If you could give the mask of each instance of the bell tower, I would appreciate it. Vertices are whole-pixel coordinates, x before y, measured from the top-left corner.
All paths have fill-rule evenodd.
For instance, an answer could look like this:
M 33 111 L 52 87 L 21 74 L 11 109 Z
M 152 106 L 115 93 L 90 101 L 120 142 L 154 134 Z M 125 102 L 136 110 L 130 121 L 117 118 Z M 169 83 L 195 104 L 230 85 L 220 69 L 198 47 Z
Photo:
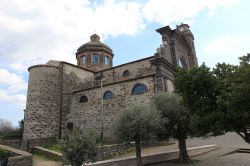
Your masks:
M 189 54 L 189 62 L 190 66 L 197 66 L 198 64 L 196 54 L 194 42 L 194 36 L 192 32 L 190 30 L 188 24 L 182 24 L 178 26 L 177 27 L 178 31 L 183 35 L 188 44 L 190 49 Z
M 83 68 L 96 72 L 106 69 L 111 68 L 113 65 L 113 52 L 111 48 L 101 42 L 100 41 L 100 37 L 96 34 L 94 34 L 90 36 L 90 42 L 84 44 L 78 48 L 76 53 L 77 65 Z

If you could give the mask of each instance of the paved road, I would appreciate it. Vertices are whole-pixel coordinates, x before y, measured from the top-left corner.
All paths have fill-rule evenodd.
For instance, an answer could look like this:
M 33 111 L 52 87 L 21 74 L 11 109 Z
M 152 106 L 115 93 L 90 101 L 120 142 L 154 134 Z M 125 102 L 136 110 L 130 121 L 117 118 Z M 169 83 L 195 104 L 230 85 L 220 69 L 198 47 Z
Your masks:
M 187 146 L 190 147 L 203 145 L 208 144 L 216 144 L 220 146 L 221 146 L 221 148 L 215 151 L 209 152 L 209 153 L 198 156 L 191 158 L 195 161 L 190 165 L 199 166 L 250 166 L 250 153 L 239 153 L 227 154 L 239 148 L 249 148 L 250 150 L 250 145 L 244 142 L 237 134 L 233 133 L 227 133 L 226 135 L 215 137 L 208 138 L 206 139 L 194 138 L 187 141 Z M 182 166 L 186 164 L 183 164 L 170 162 L 166 162 L 168 163 L 155 164 L 151 166 Z M 174 146 L 169 147 L 174 149 Z M 175 144 L 176 148 L 178 147 Z

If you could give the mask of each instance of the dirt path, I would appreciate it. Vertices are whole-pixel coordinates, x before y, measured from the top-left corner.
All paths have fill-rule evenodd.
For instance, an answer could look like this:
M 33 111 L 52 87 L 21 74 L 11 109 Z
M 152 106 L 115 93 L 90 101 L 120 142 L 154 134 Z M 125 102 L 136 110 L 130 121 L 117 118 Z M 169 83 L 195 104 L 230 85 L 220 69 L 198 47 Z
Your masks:
M 33 156 L 33 166 L 62 166 L 63 164 L 63 163 L 55 161 L 52 161 L 40 156 L 34 155 Z

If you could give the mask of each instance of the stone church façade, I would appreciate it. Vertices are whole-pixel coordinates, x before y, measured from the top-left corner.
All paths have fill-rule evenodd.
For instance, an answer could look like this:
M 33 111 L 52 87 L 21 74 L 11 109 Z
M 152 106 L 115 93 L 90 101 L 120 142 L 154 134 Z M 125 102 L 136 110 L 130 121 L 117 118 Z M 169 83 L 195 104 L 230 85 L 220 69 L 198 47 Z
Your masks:
M 187 24 L 182 24 L 173 30 L 168 26 L 155 30 L 162 35 L 162 45 L 158 48 L 155 55 L 117 66 L 113 67 L 113 53 L 111 48 L 100 42 L 100 37 L 95 34 L 90 37 L 90 42 L 84 44 L 78 48 L 76 53 L 77 65 L 72 64 L 60 61 L 50 61 L 46 64 L 31 66 L 29 69 L 29 79 L 27 100 L 25 116 L 24 131 L 23 140 L 31 140 L 45 138 L 61 138 L 64 131 L 68 128 L 92 129 L 99 133 L 101 129 L 101 97 L 100 80 L 96 79 L 101 73 L 103 76 L 103 80 L 104 122 L 104 137 L 109 137 L 112 135 L 111 130 L 112 125 L 118 114 L 128 106 L 134 103 L 149 103 L 151 97 L 160 91 L 171 92 L 174 90 L 173 84 L 175 68 L 178 66 L 189 68 L 197 65 L 197 61 L 194 44 L 194 37 Z

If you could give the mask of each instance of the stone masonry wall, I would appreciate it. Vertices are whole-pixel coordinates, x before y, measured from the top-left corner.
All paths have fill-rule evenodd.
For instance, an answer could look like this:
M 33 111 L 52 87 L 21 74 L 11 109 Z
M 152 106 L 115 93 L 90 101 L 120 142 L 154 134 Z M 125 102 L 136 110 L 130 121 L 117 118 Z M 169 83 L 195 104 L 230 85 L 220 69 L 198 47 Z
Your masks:
M 104 100 L 104 135 L 106 138 L 112 136 L 112 130 L 113 124 L 117 118 L 119 114 L 123 111 L 123 109 L 135 103 L 149 103 L 151 97 L 155 95 L 154 88 L 154 81 L 152 76 L 147 76 L 149 77 L 123 82 L 116 84 L 107 85 L 103 87 L 103 92 L 112 91 L 114 95 L 113 99 Z M 100 88 L 94 88 L 92 89 L 75 93 L 74 94 L 71 100 L 70 112 L 67 116 L 65 123 L 69 122 L 73 122 L 74 126 L 83 130 L 92 129 L 99 133 L 100 133 L 101 119 Z M 137 95 L 132 95 L 132 90 L 134 86 L 139 83 L 141 83 L 147 86 L 148 92 L 143 94 Z M 85 103 L 79 103 L 79 100 L 82 95 L 86 95 L 89 101 Z
M 12 140 L 2 139 L 0 137 L 0 143 L 1 145 L 5 145 L 13 148 L 19 149 L 21 144 L 21 140 L 19 139 L 10 139 Z
M 62 105 L 61 126 L 61 130 L 64 131 L 66 127 L 64 122 L 66 121 L 66 116 L 69 112 L 70 106 L 71 96 L 72 98 L 71 92 L 76 89 L 84 88 L 85 89 L 89 87 L 93 87 L 94 85 L 94 73 L 82 69 L 76 66 L 65 63 L 63 65 L 63 78 L 62 83 L 63 81 L 62 94 Z
M 154 57 L 151 57 L 147 58 L 143 59 L 145 60 L 140 60 L 133 63 L 130 63 L 118 66 L 111 69 L 105 70 L 103 72 L 104 77 L 103 82 L 105 84 L 117 82 L 123 81 L 151 74 L 155 71 L 153 69 L 151 66 L 150 60 L 154 59 Z M 129 74 L 128 76 L 123 76 L 123 72 L 128 70 Z M 99 81 L 95 83 L 98 85 L 99 85 Z
M 176 59 L 178 64 L 178 60 L 182 58 L 182 60 L 183 58 L 188 66 L 186 67 L 189 67 L 189 61 L 188 54 L 189 56 L 189 51 L 186 45 L 185 46 L 183 39 L 184 41 L 184 37 L 181 41 L 181 38 L 179 36 L 175 35 L 175 45 Z
M 11 152 L 11 157 L 8 158 L 8 161 L 7 166 L 32 166 L 33 164 L 32 158 L 32 154 L 31 154 L 27 152 L 12 148 L 13 147 L 3 146 L 5 145 L 0 145 L 0 148 L 8 151 Z
M 29 79 L 27 102 L 25 115 L 24 132 L 23 139 L 30 139 L 52 137 L 58 137 L 59 129 L 60 91 L 60 86 L 59 81 L 60 75 L 58 67 L 47 65 L 37 65 L 39 66 L 34 66 L 29 69 L 30 74 Z

